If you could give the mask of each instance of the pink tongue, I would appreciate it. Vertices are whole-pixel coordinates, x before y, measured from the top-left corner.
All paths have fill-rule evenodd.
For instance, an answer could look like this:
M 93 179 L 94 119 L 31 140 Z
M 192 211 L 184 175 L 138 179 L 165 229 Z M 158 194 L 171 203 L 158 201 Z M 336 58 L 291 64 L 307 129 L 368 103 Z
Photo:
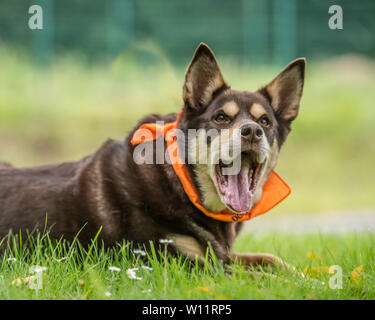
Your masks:
M 251 196 L 248 176 L 249 170 L 249 166 L 243 165 L 239 174 L 237 175 L 228 175 L 228 184 L 224 195 L 226 203 L 232 207 L 235 210 L 239 212 L 246 212 L 250 210 L 251 200 Z

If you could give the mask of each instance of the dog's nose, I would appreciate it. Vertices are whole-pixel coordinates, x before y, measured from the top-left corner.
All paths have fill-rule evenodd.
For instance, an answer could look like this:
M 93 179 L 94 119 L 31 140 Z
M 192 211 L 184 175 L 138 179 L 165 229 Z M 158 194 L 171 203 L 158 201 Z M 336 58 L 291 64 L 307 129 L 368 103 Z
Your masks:
M 263 134 L 263 131 L 259 125 L 255 123 L 251 123 L 253 124 L 247 124 L 242 126 L 240 130 L 241 130 L 241 135 L 244 139 L 252 141 L 258 141 L 262 138 Z

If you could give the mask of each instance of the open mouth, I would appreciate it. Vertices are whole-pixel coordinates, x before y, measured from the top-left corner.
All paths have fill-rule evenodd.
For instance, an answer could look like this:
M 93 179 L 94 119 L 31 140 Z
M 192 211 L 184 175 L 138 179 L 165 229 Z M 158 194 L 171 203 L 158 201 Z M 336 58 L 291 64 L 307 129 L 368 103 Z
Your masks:
M 231 210 L 240 213 L 244 213 L 249 211 L 252 205 L 252 201 L 257 185 L 263 164 L 258 162 L 255 152 L 250 151 L 248 152 L 242 152 L 239 156 L 241 159 L 241 168 L 239 174 L 229 175 L 223 175 L 223 168 L 232 166 L 232 164 L 225 165 L 220 159 L 219 164 L 215 165 L 215 170 L 218 188 L 222 199 Z

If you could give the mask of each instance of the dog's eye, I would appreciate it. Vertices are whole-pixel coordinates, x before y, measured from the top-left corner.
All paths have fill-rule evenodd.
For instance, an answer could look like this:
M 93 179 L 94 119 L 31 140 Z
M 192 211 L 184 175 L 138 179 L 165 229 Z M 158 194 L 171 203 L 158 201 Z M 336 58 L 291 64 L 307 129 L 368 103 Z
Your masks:
M 220 124 L 229 123 L 230 121 L 229 117 L 227 116 L 223 113 L 219 113 L 215 118 L 215 121 Z
M 269 117 L 264 116 L 257 121 L 264 127 L 268 127 L 271 123 L 269 119 L 267 118 Z

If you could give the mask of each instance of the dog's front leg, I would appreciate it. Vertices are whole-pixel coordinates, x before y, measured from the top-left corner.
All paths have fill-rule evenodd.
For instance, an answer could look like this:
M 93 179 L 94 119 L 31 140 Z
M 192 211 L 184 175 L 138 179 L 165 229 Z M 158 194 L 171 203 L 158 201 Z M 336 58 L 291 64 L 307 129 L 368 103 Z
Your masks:
M 296 268 L 290 265 L 285 262 L 280 258 L 271 254 L 265 253 L 231 253 L 230 257 L 234 263 L 238 263 L 247 267 L 263 267 L 280 268 L 284 270 L 289 270 L 294 273 L 296 272 Z

